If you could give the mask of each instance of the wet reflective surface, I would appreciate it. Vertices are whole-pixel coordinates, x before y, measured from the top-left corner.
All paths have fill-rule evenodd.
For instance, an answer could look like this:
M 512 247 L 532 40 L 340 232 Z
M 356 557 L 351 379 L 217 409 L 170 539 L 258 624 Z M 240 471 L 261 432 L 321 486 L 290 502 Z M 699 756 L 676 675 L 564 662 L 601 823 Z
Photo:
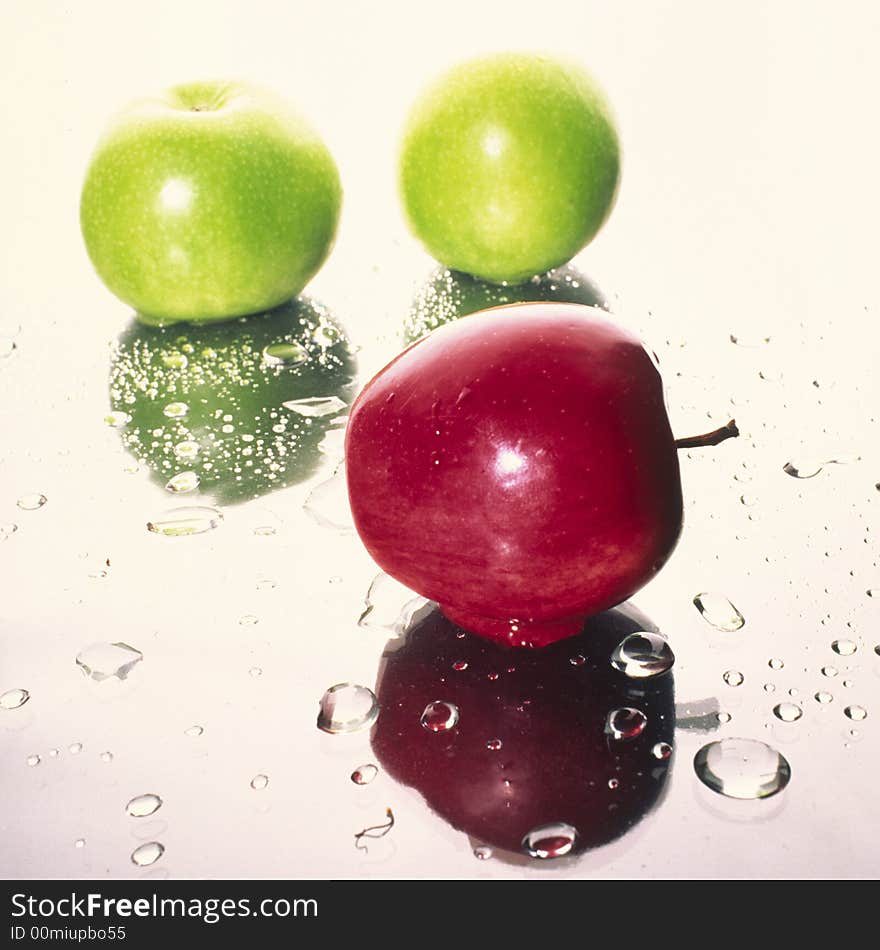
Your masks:
M 450 0 L 424 36 L 421 9 L 378 5 L 262 5 L 263 15 L 213 24 L 218 43 L 204 43 L 206 4 L 176 4 L 174 29 L 153 8 L 97 3 L 16 5 L 5 38 L 7 127 L 31 147 L 5 149 L 0 177 L 9 232 L 0 273 L 0 877 L 648 879 L 876 877 L 880 810 L 869 806 L 880 779 L 880 297 L 875 279 L 879 155 L 869 117 L 880 78 L 877 58 L 864 54 L 880 20 L 876 6 L 821 3 L 731 6 L 719 31 L 718 10 L 694 0 L 665 5 L 548 1 L 541 9 Z M 680 451 L 685 527 L 672 559 L 634 599 L 675 654 L 675 733 L 653 737 L 656 722 L 637 697 L 614 693 L 589 722 L 590 763 L 637 760 L 667 770 L 658 801 L 631 788 L 624 772 L 596 776 L 591 802 L 632 802 L 626 828 L 620 810 L 574 816 L 535 812 L 499 846 L 457 828 L 386 770 L 370 746 L 371 728 L 325 733 L 316 724 L 324 691 L 344 682 L 375 690 L 383 653 L 431 608 L 379 572 L 353 531 L 340 475 L 347 413 L 356 392 L 412 337 L 514 289 L 483 289 L 427 259 L 400 221 L 393 170 L 400 125 L 417 87 L 480 45 L 558 48 L 595 70 L 620 116 L 625 156 L 619 203 L 601 234 L 550 294 L 597 288 L 616 320 L 644 341 L 658 368 L 675 437 L 694 436 L 736 419 L 742 435 L 714 448 Z M 338 243 L 306 293 L 312 309 L 292 306 L 268 321 L 165 332 L 137 325 L 90 270 L 76 214 L 81 175 L 107 116 L 127 99 L 157 91 L 157 49 L 169 81 L 223 70 L 272 78 L 313 117 L 340 164 L 346 196 Z M 420 750 L 470 727 L 469 703 L 530 679 L 517 658 L 485 664 L 468 637 L 455 637 L 433 673 L 444 690 L 420 695 L 408 725 Z M 694 759 L 713 742 L 760 742 L 789 764 L 789 784 L 767 797 L 730 797 L 703 780 L 738 787 L 713 754 L 699 773 Z M 474 738 L 473 759 L 500 775 L 508 756 L 535 762 L 492 707 Z M 611 683 L 610 643 L 602 673 L 588 641 L 560 647 L 558 677 Z M 587 742 L 544 697 L 547 755 Z M 124 644 L 138 652 L 89 667 L 109 674 L 97 680 L 76 662 L 94 644 Z M 640 736 L 614 739 L 607 715 L 627 708 L 649 713 Z M 456 705 L 457 723 L 426 729 L 420 720 L 431 703 Z M 162 807 L 143 818 L 127 814 L 129 802 L 154 794 Z M 707 615 L 693 603 L 698 594 L 721 595 Z M 626 679 L 627 692 L 671 675 Z M 99 45 L 96 37 L 137 36 L 138 42 Z M 428 724 L 456 719 L 433 708 Z M 515 457 L 497 459 L 512 479 Z

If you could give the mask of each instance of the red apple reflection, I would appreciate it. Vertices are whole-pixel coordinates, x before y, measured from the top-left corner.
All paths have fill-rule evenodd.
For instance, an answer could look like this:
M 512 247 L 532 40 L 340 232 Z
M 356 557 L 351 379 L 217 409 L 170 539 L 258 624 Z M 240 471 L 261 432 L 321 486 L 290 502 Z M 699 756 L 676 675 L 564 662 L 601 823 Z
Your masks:
M 370 738 L 378 762 L 392 778 L 419 791 L 433 811 L 478 843 L 533 858 L 561 857 L 606 843 L 626 832 L 656 803 L 665 785 L 674 734 L 674 697 L 672 672 L 636 679 L 612 666 L 611 657 L 620 641 L 637 631 L 653 629 L 645 617 L 626 604 L 588 620 L 581 634 L 538 650 L 519 650 L 465 633 L 435 609 L 416 623 L 403 642 L 391 641 L 382 660 L 376 692 L 380 710 Z
M 678 460 L 656 365 L 639 340 L 595 308 L 563 304 L 529 303 L 480 312 L 441 328 L 401 353 L 364 388 L 352 411 L 346 439 L 348 490 L 356 528 L 367 549 L 384 571 L 440 605 L 445 615 L 468 630 L 517 646 L 542 646 L 580 631 L 583 619 L 624 601 L 656 574 L 671 554 L 681 530 L 682 502 Z

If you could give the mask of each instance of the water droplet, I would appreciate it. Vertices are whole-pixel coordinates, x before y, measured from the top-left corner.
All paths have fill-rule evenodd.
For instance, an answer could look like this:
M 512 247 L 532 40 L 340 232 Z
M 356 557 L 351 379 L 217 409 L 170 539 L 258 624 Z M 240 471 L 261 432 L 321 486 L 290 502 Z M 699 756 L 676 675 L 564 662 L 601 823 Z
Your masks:
M 165 367 L 172 369 L 185 369 L 188 364 L 188 359 L 186 355 L 180 352 L 173 351 L 171 352 L 163 352 L 161 355 L 161 360 Z
M 155 521 L 146 523 L 149 531 L 167 537 L 184 537 L 204 533 L 218 527 L 223 522 L 223 515 L 219 510 L 209 507 L 183 507 L 167 511 Z
M 609 789 L 614 790 L 618 788 L 620 783 L 616 777 L 612 777 L 612 778 L 608 780 L 607 785 Z
M 18 526 L 14 523 L 11 522 L 0 525 L 0 542 L 8 540 L 18 529 Z
M 309 494 L 303 506 L 304 510 L 321 526 L 345 533 L 350 533 L 355 529 L 350 509 L 344 463 L 341 464 L 331 478 L 317 485 Z
M 366 764 L 359 767 L 352 772 L 350 777 L 352 782 L 358 785 L 366 785 L 372 782 L 378 774 L 378 770 L 376 766 L 372 764 Z
M 101 760 L 106 763 L 112 762 L 114 757 L 112 752 L 108 751 L 103 751 L 100 755 Z
M 75 840 L 74 847 L 78 849 L 82 849 L 85 845 L 85 839 L 81 838 Z
M 277 533 L 275 527 L 270 525 L 262 525 L 254 528 L 253 534 L 260 537 L 268 537 L 273 536 Z
M 485 845 L 474 847 L 473 853 L 476 858 L 482 861 L 487 860 L 492 857 L 493 853 L 492 848 Z
M 160 842 L 147 842 L 134 850 L 131 855 L 131 861 L 138 866 L 148 866 L 154 864 L 163 855 L 165 848 Z
M 784 668 L 784 661 L 779 658 L 771 658 L 768 662 L 768 666 L 772 669 L 777 671 Z
M 463 671 L 467 669 L 468 665 L 467 661 L 457 661 L 452 664 L 452 669 L 456 671 Z
M 26 762 L 27 766 L 32 767 L 39 765 L 41 761 L 41 757 L 37 754 L 32 754 L 26 758 Z
M 259 618 L 254 615 L 249 614 L 243 616 L 239 619 L 238 624 L 244 626 L 250 626 L 255 625 L 259 622 Z
M 666 760 L 671 756 L 673 749 L 672 745 L 666 742 L 657 742 L 652 748 L 652 755 L 659 760 Z
M 577 841 L 577 830 L 572 826 L 563 822 L 559 822 L 541 826 L 529 832 L 523 839 L 521 845 L 522 850 L 530 857 L 541 859 L 550 859 L 565 856 L 571 852 Z
M 578 654 L 569 659 L 569 663 L 574 666 L 583 666 L 586 662 L 586 658 L 582 654 Z M 614 659 L 612 657 L 612 664 L 614 663 Z M 618 651 L 620 648 L 618 646 Z
M 268 776 L 264 774 L 258 774 L 250 781 L 250 787 L 255 790 L 263 790 L 268 786 L 269 782 Z
M 262 352 L 263 361 L 267 366 L 280 368 L 300 365 L 308 360 L 308 350 L 297 342 L 280 342 L 266 346 Z
M 91 645 L 76 655 L 76 664 L 86 676 L 99 682 L 113 677 L 123 681 L 135 666 L 143 660 L 142 652 L 131 646 L 122 642 L 104 642 Z
M 38 493 L 31 493 L 20 496 L 17 500 L 17 507 L 23 510 L 36 510 L 42 507 L 46 504 L 48 499 L 45 495 Z
M 68 748 L 70 754 L 76 755 L 82 752 L 83 744 L 79 742 L 73 742 Z
M 443 701 L 433 701 L 426 706 L 421 716 L 420 721 L 422 727 L 431 732 L 438 733 L 448 731 L 455 727 L 459 719 L 459 710 L 456 705 Z
M 197 737 L 201 736 L 204 732 L 204 728 L 200 725 L 193 725 L 185 730 L 184 734 L 191 737 Z
M 0 694 L 0 708 L 10 710 L 18 708 L 24 705 L 30 698 L 29 690 L 16 688 Z
M 378 715 L 379 708 L 376 697 L 371 690 L 363 686 L 347 683 L 342 683 L 333 686 L 326 691 L 321 700 L 317 725 L 320 730 L 333 734 L 348 733 L 357 731 L 371 725 Z
M 846 639 L 832 641 L 831 648 L 839 655 L 844 656 L 849 656 L 855 653 L 857 649 L 857 645 L 854 641 Z
M 717 721 L 721 724 L 726 724 L 731 721 L 731 714 L 721 711 L 716 713 L 716 717 Z
M 786 463 L 783 467 L 783 471 L 787 474 L 795 478 L 806 479 L 814 477 L 821 472 L 824 464 L 816 460 L 793 460 Z
M 249 669 L 249 675 L 254 678 L 258 678 L 262 676 L 263 672 L 262 668 L 255 666 Z
M 200 446 L 198 442 L 191 440 L 184 440 L 174 446 L 174 453 L 176 457 L 182 460 L 191 460 L 196 458 L 200 451 Z
M 613 710 L 608 714 L 605 727 L 606 734 L 617 740 L 627 740 L 632 739 L 640 735 L 647 725 L 647 718 L 643 712 L 637 709 L 629 707 L 624 707 Z
M 814 698 L 821 704 L 826 704 L 832 702 L 833 698 L 832 694 L 825 691 L 820 691 L 816 693 Z
M 186 415 L 189 411 L 189 407 L 186 403 L 180 402 L 173 402 L 166 405 L 163 410 L 164 415 L 169 418 L 180 418 Z
M 632 678 L 645 678 L 663 674 L 674 665 L 674 655 L 666 640 L 658 634 L 641 631 L 629 635 L 616 647 L 611 657 L 611 666 Z
M 774 707 L 773 712 L 776 717 L 785 722 L 794 722 L 800 719 L 803 714 L 801 707 L 794 703 L 788 702 L 778 704 Z
M 365 597 L 365 608 L 358 621 L 358 625 L 363 628 L 376 628 L 390 632 L 395 636 L 400 636 L 409 628 L 416 613 L 429 603 L 425 598 L 417 594 L 387 574 L 380 573 L 372 581 Z
M 338 396 L 314 397 L 283 402 L 282 406 L 306 418 L 316 418 L 336 414 L 347 406 Z
M 131 415 L 123 411 L 116 411 L 108 413 L 103 419 L 106 425 L 112 428 L 122 428 L 128 424 L 131 420 Z
M 499 751 L 502 747 L 502 740 L 494 738 L 487 741 L 486 746 L 487 750 L 492 751 Z
M 53 758 L 56 758 L 59 754 L 60 749 L 54 748 L 49 751 L 49 756 Z
M 717 629 L 727 632 L 733 632 L 743 627 L 745 619 L 738 609 L 722 594 L 709 592 L 704 592 L 695 596 L 693 602 L 705 620 Z
M 694 759 L 695 773 L 706 786 L 724 796 L 745 800 L 761 799 L 774 795 L 786 787 L 791 777 L 790 767 L 786 759 L 765 743 L 747 738 L 727 738 L 709 743 L 699 750 Z
M 827 665 L 822 668 L 821 672 L 825 676 L 831 678 L 838 676 L 838 671 L 834 666 Z
M 864 707 L 857 705 L 852 705 L 845 707 L 844 712 L 847 717 L 855 721 L 861 721 L 867 718 L 868 713 Z
M 729 670 L 723 674 L 723 679 L 726 684 L 732 687 L 736 687 L 740 685 L 744 682 L 744 677 L 739 671 Z
M 729 338 L 731 342 L 739 346 L 750 348 L 762 347 L 770 342 L 770 336 L 750 335 L 743 336 L 736 334 L 730 334 Z
M 165 485 L 165 489 L 171 493 L 180 494 L 191 492 L 197 489 L 200 483 L 200 477 L 195 471 L 184 471 L 174 475 Z
M 127 804 L 125 810 L 130 816 L 140 818 L 149 816 L 153 814 L 162 806 L 163 801 L 159 795 L 148 793 L 133 797 Z

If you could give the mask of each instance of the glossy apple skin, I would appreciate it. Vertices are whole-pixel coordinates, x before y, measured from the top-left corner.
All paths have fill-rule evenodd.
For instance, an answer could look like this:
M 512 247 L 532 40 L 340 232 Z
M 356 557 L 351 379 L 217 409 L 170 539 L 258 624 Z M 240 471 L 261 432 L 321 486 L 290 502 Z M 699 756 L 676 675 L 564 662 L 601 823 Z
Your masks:
M 677 454 L 666 412 L 659 372 L 639 340 L 613 323 L 602 311 L 573 304 L 517 304 L 471 315 L 439 329 L 411 346 L 375 376 L 354 403 L 346 436 L 348 490 L 355 526 L 368 551 L 383 570 L 439 605 L 447 616 L 467 629 L 517 646 L 540 646 L 580 631 L 584 618 L 626 600 L 660 570 L 678 541 L 682 523 L 682 498 Z
M 298 295 L 327 257 L 335 237 L 342 195 L 337 166 L 322 140 L 296 113 L 270 92 L 242 83 L 207 82 L 178 86 L 157 97 L 134 102 L 111 123 L 91 159 L 82 190 L 80 212 L 82 233 L 93 265 L 108 288 L 151 323 L 168 324 L 180 321 L 207 322 L 268 310 Z
M 536 55 L 503 53 L 459 65 L 429 88 L 415 104 L 409 116 L 400 150 L 399 179 L 403 207 L 411 229 L 432 256 L 448 267 L 492 281 L 516 283 L 567 262 L 595 236 L 610 213 L 617 195 L 621 165 L 619 139 L 610 107 L 596 82 L 579 66 Z
M 610 666 L 611 652 L 624 637 L 639 630 L 656 630 L 649 620 L 628 604 L 589 619 L 578 635 L 540 650 L 516 650 L 465 633 L 436 610 L 419 620 L 403 641 L 390 641 L 382 660 L 376 690 L 380 710 L 370 738 L 379 765 L 394 779 L 419 791 L 434 812 L 479 843 L 521 855 L 523 838 L 534 828 L 563 821 L 578 830 L 573 854 L 601 845 L 623 835 L 660 800 L 671 759 L 656 758 L 652 750 L 657 743 L 673 744 L 675 727 L 673 672 L 646 679 L 632 679 Z M 605 732 L 609 712 L 624 707 L 639 709 L 647 719 L 643 732 L 632 738 L 616 741 Z M 426 705 L 439 701 L 454 705 L 460 713 L 454 728 L 431 733 L 420 724 Z

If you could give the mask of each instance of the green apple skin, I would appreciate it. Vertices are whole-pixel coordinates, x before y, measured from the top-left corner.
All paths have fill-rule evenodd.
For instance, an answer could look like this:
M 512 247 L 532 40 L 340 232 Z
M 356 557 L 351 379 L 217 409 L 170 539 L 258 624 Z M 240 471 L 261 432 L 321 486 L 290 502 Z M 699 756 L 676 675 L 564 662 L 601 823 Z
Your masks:
M 339 174 L 332 156 L 315 131 L 273 93 L 241 82 L 204 82 L 178 86 L 157 97 L 134 102 L 113 120 L 93 154 L 81 194 L 80 221 L 87 250 L 95 269 L 108 288 L 150 323 L 164 325 L 180 321 L 209 322 L 268 310 L 298 295 L 326 260 L 335 238 L 342 198 Z
M 593 79 L 578 66 L 537 55 L 504 53 L 461 64 L 426 91 L 411 110 L 401 145 L 399 175 L 402 202 L 410 227 L 431 255 L 447 267 L 497 283 L 518 283 L 567 262 L 595 237 L 613 207 L 619 185 L 621 153 L 615 121 L 605 96 Z

